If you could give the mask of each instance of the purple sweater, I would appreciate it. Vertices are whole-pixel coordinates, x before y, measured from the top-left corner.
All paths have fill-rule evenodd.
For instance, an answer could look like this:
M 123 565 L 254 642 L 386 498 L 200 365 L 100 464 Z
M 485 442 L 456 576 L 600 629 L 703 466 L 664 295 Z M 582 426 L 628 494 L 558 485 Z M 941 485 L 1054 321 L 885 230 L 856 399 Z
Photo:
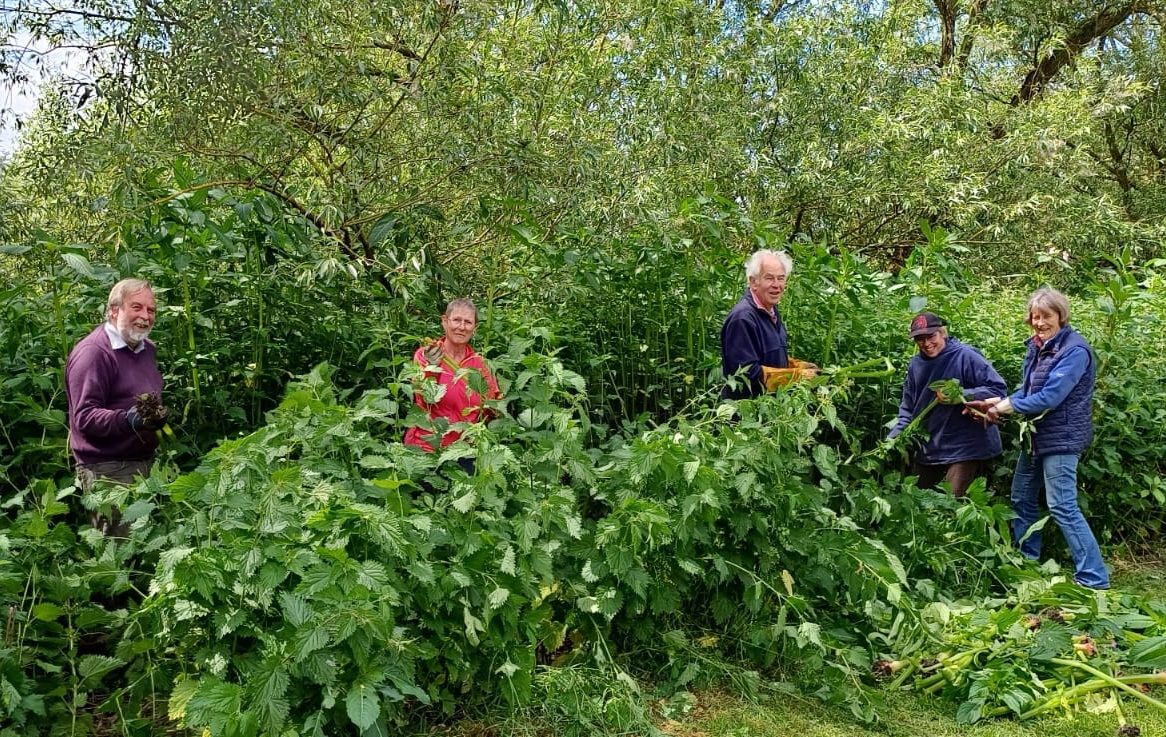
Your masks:
M 138 395 L 144 393 L 162 394 L 163 382 L 156 363 L 156 350 L 154 344 L 147 340 L 143 349 L 136 353 L 125 347 L 114 350 L 104 325 L 100 325 L 75 346 L 67 360 L 65 370 L 65 386 L 69 412 L 70 446 L 78 463 L 87 464 L 114 461 L 151 459 L 158 445 L 155 431 L 134 431 L 129 424 L 126 411 L 133 406 Z

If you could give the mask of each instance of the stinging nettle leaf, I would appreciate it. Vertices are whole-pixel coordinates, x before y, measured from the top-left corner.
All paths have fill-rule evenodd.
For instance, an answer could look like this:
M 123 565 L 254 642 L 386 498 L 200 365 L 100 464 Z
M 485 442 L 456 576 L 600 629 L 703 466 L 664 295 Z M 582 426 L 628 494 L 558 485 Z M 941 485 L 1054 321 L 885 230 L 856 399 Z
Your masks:
M 86 655 L 81 658 L 78 670 L 83 682 L 91 686 L 96 685 L 97 680 L 103 676 L 124 665 L 124 661 L 115 657 L 96 655 Z
M 488 599 L 491 609 L 497 609 L 505 603 L 509 597 L 510 591 L 503 587 L 498 587 L 490 593 Z
M 1139 642 L 1129 649 L 1129 662 L 1132 667 L 1151 669 L 1166 669 L 1166 635 L 1147 638 Z
M 471 490 L 459 498 L 452 503 L 453 508 L 462 513 L 468 513 L 473 507 L 477 499 L 477 494 L 475 490 Z
M 376 722 L 380 714 L 380 697 L 375 688 L 365 684 L 361 683 L 353 686 L 349 691 L 345 699 L 346 711 L 352 723 L 362 730 L 366 730 Z
M 197 679 L 190 678 L 178 682 L 173 689 L 167 702 L 169 719 L 181 723 L 185 716 L 187 706 L 192 697 L 198 692 L 201 682 Z
M 303 598 L 291 592 L 281 592 L 280 597 L 280 601 L 283 608 L 284 616 L 287 621 L 297 627 L 301 626 L 310 620 L 312 616 L 311 608 Z

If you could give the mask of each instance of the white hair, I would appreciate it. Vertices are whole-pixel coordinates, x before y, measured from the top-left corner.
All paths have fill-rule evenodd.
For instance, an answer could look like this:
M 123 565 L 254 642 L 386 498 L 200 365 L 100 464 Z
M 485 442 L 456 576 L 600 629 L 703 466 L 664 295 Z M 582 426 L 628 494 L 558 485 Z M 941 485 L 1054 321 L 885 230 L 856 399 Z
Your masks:
M 759 275 L 762 261 L 766 258 L 773 258 L 779 261 L 783 265 L 786 277 L 788 278 L 792 272 L 794 266 L 792 258 L 786 251 L 775 251 L 768 249 L 761 249 L 754 252 L 748 259 L 745 264 L 747 282 Z
M 106 313 L 107 319 L 112 319 L 112 312 L 114 308 L 120 309 L 126 299 L 141 291 L 147 290 L 153 293 L 153 287 L 151 283 L 145 280 L 133 278 L 119 280 L 111 289 L 107 303 Z

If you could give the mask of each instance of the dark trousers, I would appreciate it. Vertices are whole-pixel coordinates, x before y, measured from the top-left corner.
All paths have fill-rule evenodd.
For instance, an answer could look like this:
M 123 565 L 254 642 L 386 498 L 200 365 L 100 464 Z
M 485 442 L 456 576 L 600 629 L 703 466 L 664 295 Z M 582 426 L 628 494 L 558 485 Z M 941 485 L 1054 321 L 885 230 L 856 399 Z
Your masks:
M 918 476 L 918 487 L 924 489 L 935 489 L 939 483 L 946 480 L 950 485 L 953 495 L 958 498 L 964 497 L 969 486 L 977 477 L 986 476 L 990 468 L 990 462 L 985 460 L 972 460 L 945 464 L 932 465 L 915 463 L 913 470 Z

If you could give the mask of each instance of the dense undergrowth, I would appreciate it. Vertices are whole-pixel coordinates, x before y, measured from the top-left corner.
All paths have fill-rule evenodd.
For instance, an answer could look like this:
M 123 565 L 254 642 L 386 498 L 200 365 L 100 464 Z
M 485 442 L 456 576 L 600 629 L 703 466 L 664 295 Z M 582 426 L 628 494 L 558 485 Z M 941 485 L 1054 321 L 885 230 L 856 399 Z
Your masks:
M 1055 561 L 1038 570 L 1020 561 L 1007 543 L 1009 451 L 988 483 L 974 485 L 968 503 L 916 489 L 898 457 L 878 448 L 912 347 L 903 327 L 924 306 L 948 317 L 954 335 L 982 349 L 1011 385 L 1019 380 L 1025 280 L 975 280 L 959 266 L 942 230 L 933 229 L 895 275 L 847 252 L 795 243 L 796 268 L 783 307 L 797 354 L 831 367 L 891 360 L 895 375 L 848 378 L 845 371 L 734 407 L 715 401 L 718 321 L 744 287 L 737 242 L 777 243 L 776 235 L 708 202 L 686 204 L 666 239 L 653 229 L 619 253 L 559 233 L 519 289 L 486 304 L 479 340 L 503 383 L 498 418 L 438 456 L 419 454 L 399 442 L 407 424 L 422 422 L 411 402 L 406 360 L 433 320 L 411 312 L 437 303 L 455 270 L 432 282 L 400 277 L 412 299 L 385 303 L 319 264 L 308 277 L 292 268 L 300 234 L 253 202 L 170 202 L 154 220 L 137 225 L 114 270 L 72 258 L 2 293 L 4 518 L 0 525 L 0 601 L 7 616 L 0 661 L 0 734 L 153 734 L 168 724 L 221 735 L 382 734 L 497 707 L 554 721 L 556 710 L 576 710 L 578 729 L 646 730 L 645 683 L 665 692 L 727 681 L 744 693 L 796 688 L 874 719 L 881 700 L 870 675 L 877 662 L 939 661 L 948 632 L 970 608 L 997 613 L 1009 648 L 1032 648 L 1003 612 L 1057 576 Z M 1164 520 L 1163 457 L 1163 287 L 1154 267 L 1113 260 L 1095 274 L 1042 273 L 1073 288 L 1074 325 L 1091 340 L 1101 361 L 1095 410 L 1098 438 L 1080 465 L 1087 512 L 1103 540 L 1139 543 L 1161 534 Z M 102 296 L 117 271 L 142 273 L 158 283 L 165 305 L 157 334 L 177 434 L 149 480 L 80 499 L 66 468 L 60 369 L 67 348 L 96 321 Z M 1153 672 L 1166 622 L 1160 606 L 1116 594 L 1096 598 L 1086 630 L 1041 638 L 1042 664 L 1074 654 L 1081 634 L 1115 643 L 1093 667 Z M 1004 676 L 986 665 L 985 676 L 933 680 L 965 704 L 964 719 L 1031 712 L 1047 694 L 966 689 Z M 84 527 L 83 507 L 114 503 L 133 524 L 130 540 L 117 544 Z M 477 471 L 468 476 L 455 461 L 473 456 Z M 215 229 L 192 216 L 213 208 Z M 1040 677 L 1052 695 L 1060 670 Z

